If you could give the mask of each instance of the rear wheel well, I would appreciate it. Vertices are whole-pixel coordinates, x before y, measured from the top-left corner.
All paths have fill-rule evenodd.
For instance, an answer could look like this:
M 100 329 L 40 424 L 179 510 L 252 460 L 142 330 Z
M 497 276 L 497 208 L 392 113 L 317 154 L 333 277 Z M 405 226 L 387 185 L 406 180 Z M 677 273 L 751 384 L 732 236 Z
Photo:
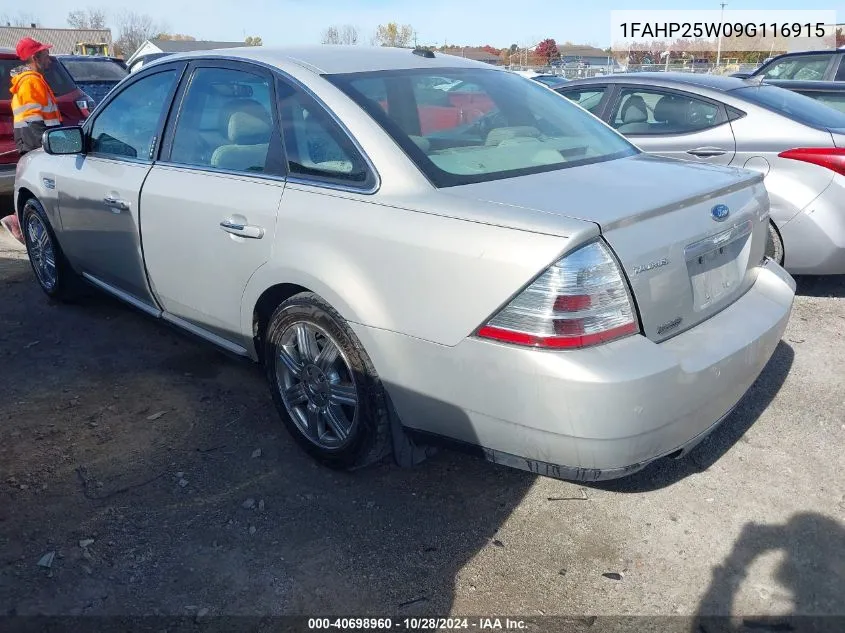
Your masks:
M 307 288 L 294 284 L 283 283 L 273 286 L 265 290 L 258 299 L 253 311 L 253 342 L 259 361 L 263 363 L 263 341 L 270 318 L 277 307 L 287 299 L 301 292 L 311 292 Z

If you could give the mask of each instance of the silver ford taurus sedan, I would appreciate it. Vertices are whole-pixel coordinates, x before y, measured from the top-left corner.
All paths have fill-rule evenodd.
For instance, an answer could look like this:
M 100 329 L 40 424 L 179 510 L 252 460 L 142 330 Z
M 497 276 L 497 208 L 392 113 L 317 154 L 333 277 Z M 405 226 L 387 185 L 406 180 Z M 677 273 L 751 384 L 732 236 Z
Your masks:
M 597 480 L 629 475 L 661 456 L 684 454 L 728 415 L 763 369 L 783 335 L 796 288 L 790 275 L 764 254 L 770 207 L 760 173 L 668 160 L 644 154 L 611 128 L 545 86 L 481 63 L 425 51 L 331 46 L 293 49 L 242 49 L 169 56 L 134 73 L 109 94 L 81 128 L 57 128 L 46 133 L 44 148 L 22 157 L 16 177 L 15 200 L 36 278 L 49 297 L 71 297 L 80 279 L 235 354 L 263 363 L 280 417 L 302 448 L 329 466 L 353 470 L 393 454 L 400 463 L 413 463 L 431 442 L 444 441 L 500 463 L 566 479 Z M 448 92 L 432 87 L 445 78 L 462 87 Z
M 663 73 L 645 72 L 576 80 L 556 90 L 599 116 L 643 150 L 659 155 L 704 163 L 730 165 L 757 171 L 764 175 L 771 206 L 771 223 L 767 254 L 778 261 L 792 274 L 844 274 L 845 266 L 845 114 L 811 98 L 785 89 L 731 77 L 689 73 Z

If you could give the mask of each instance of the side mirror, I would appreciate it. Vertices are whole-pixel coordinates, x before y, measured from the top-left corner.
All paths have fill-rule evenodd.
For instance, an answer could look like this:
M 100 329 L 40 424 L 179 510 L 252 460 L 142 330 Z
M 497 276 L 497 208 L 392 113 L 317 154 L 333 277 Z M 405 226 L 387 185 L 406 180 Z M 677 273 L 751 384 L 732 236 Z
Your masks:
M 52 155 L 66 155 L 79 154 L 84 151 L 84 135 L 81 127 L 77 126 L 69 126 L 67 127 L 58 127 L 45 131 L 42 138 L 42 145 L 45 152 Z

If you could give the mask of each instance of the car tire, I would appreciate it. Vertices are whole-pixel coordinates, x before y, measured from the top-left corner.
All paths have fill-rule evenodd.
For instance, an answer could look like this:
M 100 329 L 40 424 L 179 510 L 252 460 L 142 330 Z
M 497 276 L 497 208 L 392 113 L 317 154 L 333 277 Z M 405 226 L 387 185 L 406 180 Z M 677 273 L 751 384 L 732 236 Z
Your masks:
M 773 260 L 780 265 L 783 265 L 784 261 L 784 250 L 782 241 L 776 227 L 770 221 L 768 228 L 768 234 L 766 246 L 765 255 Z
M 319 462 L 329 467 L 342 470 L 355 470 L 379 462 L 390 454 L 390 422 L 383 386 L 365 350 L 345 320 L 328 304 L 314 293 L 303 292 L 288 299 L 278 306 L 270 319 L 264 339 L 264 355 L 266 372 L 275 405 L 287 429 L 302 448 Z
M 36 198 L 30 198 L 24 205 L 21 215 L 21 228 L 32 269 L 41 288 L 52 300 L 71 301 L 79 295 L 79 279 L 67 261 L 56 238 L 44 208 Z

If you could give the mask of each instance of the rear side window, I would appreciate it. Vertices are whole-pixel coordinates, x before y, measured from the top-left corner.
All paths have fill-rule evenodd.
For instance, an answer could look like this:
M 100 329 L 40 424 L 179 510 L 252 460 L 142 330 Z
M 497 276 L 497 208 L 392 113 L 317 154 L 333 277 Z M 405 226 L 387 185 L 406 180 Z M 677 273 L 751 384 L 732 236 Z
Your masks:
M 52 62 L 50 66 L 44 74 L 46 80 L 57 97 L 71 93 L 78 88 L 67 71 L 55 58 L 51 58 Z M 11 74 L 14 69 L 24 64 L 18 59 L 0 59 L 0 100 L 10 100 Z
M 812 55 L 788 57 L 773 63 L 762 72 L 763 76 L 768 79 L 801 81 L 808 80 L 823 80 L 828 66 L 834 55 Z
M 348 136 L 319 103 L 303 91 L 280 80 L 277 85 L 280 121 L 288 164 L 289 174 L 324 183 L 368 189 L 375 185 L 375 177 L 362 156 Z
M 687 94 L 665 92 L 654 90 L 625 89 L 611 120 L 613 127 L 623 134 L 653 135 L 662 134 L 686 134 L 706 129 L 718 125 L 724 121 L 719 107 L 711 103 L 693 97 Z
M 762 85 L 764 86 L 740 88 L 730 93 L 736 95 L 758 105 L 781 114 L 806 125 L 819 128 L 845 128 L 845 114 L 809 97 L 779 87 Z

